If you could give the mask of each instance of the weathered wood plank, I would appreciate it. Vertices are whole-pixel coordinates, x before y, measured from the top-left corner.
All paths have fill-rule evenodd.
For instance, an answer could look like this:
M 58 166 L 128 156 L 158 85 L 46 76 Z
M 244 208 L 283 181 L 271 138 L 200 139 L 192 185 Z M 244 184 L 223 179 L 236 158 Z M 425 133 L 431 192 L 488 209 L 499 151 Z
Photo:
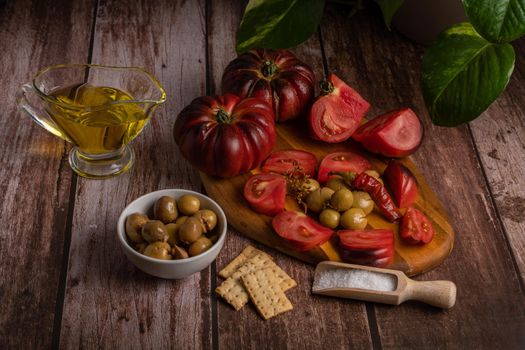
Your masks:
M 0 122 L 0 146 L 1 151 L 0 182 L 0 216 L 3 222 L 0 238 L 0 300 L 2 305 L 0 315 L 0 348 L 49 348 L 52 343 L 53 325 L 65 238 L 68 234 L 67 219 L 72 174 L 67 161 L 67 145 L 35 124 L 24 114 L 18 110 L 16 94 L 23 83 L 28 82 L 39 69 L 54 64 L 69 62 L 85 62 L 88 56 L 89 34 L 92 18 L 91 2 L 56 1 L 45 4 L 39 1 L 0 2 L 0 88 L 2 92 Z
M 144 193 L 163 188 L 180 188 L 199 189 L 198 176 L 178 154 L 172 135 L 172 127 L 177 114 L 183 106 L 196 96 L 204 94 L 205 84 L 205 25 L 203 1 L 150 1 L 131 4 L 125 1 L 100 1 L 97 15 L 94 40 L 93 62 L 98 63 L 129 66 L 136 65 L 142 66 L 155 75 L 164 86 L 168 95 L 168 102 L 156 111 L 147 127 L 132 144 L 137 156 L 136 163 L 128 173 L 112 179 L 100 181 L 79 180 L 73 223 L 73 233 L 61 336 L 61 348 L 211 348 L 210 268 L 181 281 L 166 281 L 149 276 L 139 271 L 127 261 L 117 242 L 115 225 L 122 209 L 131 201 Z
M 264 322 L 251 304 L 237 312 L 221 300 L 218 301 L 218 318 L 219 348 L 231 348 L 234 343 L 236 348 L 254 349 L 259 348 L 301 348 L 310 349 L 321 348 L 334 349 L 371 348 L 371 338 L 364 304 L 350 301 L 336 301 L 321 297 L 312 296 L 310 290 L 313 277 L 313 268 L 299 261 L 288 257 L 276 251 L 258 245 L 256 246 L 275 257 L 277 263 L 298 282 L 298 286 L 286 293 L 294 306 L 294 310 Z M 244 7 L 242 3 L 223 1 L 211 3 L 208 16 L 209 26 L 208 46 L 212 93 L 219 93 L 222 73 L 228 62 L 236 56 L 234 45 L 236 33 Z M 323 78 L 323 69 L 319 40 L 315 36 L 295 50 L 298 56 L 310 64 L 315 71 L 318 78 Z M 217 261 L 217 270 L 221 268 L 237 255 L 248 244 L 255 244 L 230 229 L 228 239 Z M 222 279 L 218 278 L 216 283 L 221 283 Z
M 516 61 L 514 74 L 506 90 L 501 96 L 481 117 L 469 124 L 481 159 L 498 212 L 507 234 L 518 267 L 520 271 L 522 281 L 525 285 L 525 214 L 525 119 L 522 114 L 525 109 L 525 101 L 523 97 L 525 93 L 525 40 L 521 39 L 515 43 L 516 53 Z
M 340 8 L 332 6 L 327 13 L 322 24 L 323 40 L 329 68 L 337 73 L 364 95 L 375 106 L 370 110 L 372 116 L 388 110 L 404 106 L 411 106 L 421 117 L 426 129 L 426 140 L 413 158 L 447 208 L 452 224 L 456 231 L 456 244 L 452 255 L 438 268 L 418 278 L 423 280 L 442 279 L 451 280 L 457 284 L 458 294 L 456 306 L 449 311 L 440 311 L 412 302 L 400 307 L 374 306 L 383 348 L 518 348 L 525 341 L 523 333 L 525 318 L 524 300 L 504 234 L 497 223 L 490 197 L 468 128 L 464 127 L 451 129 L 432 127 L 425 109 L 419 87 L 421 47 L 412 44 L 395 33 L 388 32 L 379 16 L 367 12 L 361 13 L 349 20 Z

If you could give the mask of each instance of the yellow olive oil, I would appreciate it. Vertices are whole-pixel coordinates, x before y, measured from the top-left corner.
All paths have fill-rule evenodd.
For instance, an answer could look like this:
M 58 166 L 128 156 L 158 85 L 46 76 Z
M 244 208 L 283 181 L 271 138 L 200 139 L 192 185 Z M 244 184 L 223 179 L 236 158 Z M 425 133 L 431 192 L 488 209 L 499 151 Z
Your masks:
M 105 154 L 119 150 L 139 134 L 147 122 L 149 114 L 145 103 L 125 102 L 134 100 L 130 94 L 116 88 L 100 86 L 94 86 L 87 84 L 82 84 L 59 89 L 50 93 L 50 98 L 55 99 L 57 103 L 51 104 L 47 111 L 56 125 L 47 127 L 53 129 L 54 133 L 77 146 L 81 152 L 92 155 Z

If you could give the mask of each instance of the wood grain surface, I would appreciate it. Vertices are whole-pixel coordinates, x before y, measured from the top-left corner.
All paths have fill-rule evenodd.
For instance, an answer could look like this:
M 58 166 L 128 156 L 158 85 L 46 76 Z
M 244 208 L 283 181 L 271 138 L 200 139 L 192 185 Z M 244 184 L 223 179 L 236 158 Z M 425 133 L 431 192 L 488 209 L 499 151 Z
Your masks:
M 525 250 L 523 208 L 525 129 L 523 119 L 525 83 L 525 40 L 514 42 L 517 54 L 516 70 L 505 93 L 475 122 L 453 129 L 431 126 L 420 91 L 420 59 L 425 49 L 386 29 L 375 5 L 349 19 L 346 7 L 328 4 L 318 34 L 293 50 L 312 66 L 318 78 L 328 71 L 338 74 L 373 104 L 370 116 L 404 105 L 412 107 L 425 121 L 426 141 L 412 159 L 442 203 L 456 233 L 454 252 L 437 268 L 420 276 L 418 280 L 450 279 L 458 286 L 457 304 L 447 312 L 412 301 L 397 307 L 311 295 L 313 267 L 248 240 L 230 227 L 225 245 L 216 262 L 200 273 L 180 281 L 166 281 L 143 274 L 128 262 L 117 243 L 115 225 L 120 211 L 136 197 L 154 190 L 175 187 L 202 190 L 198 175 L 177 151 L 171 132 L 177 113 L 192 99 L 206 93 L 219 93 L 222 70 L 235 55 L 234 40 L 245 2 L 220 0 L 174 1 L 158 0 L 134 2 L 122 0 L 62 1 L 0 1 L 0 85 L 5 93 L 0 100 L 0 146 L 2 150 L 0 173 L 0 214 L 5 224 L 0 232 L 0 349 L 81 348 L 139 348 L 398 349 L 525 349 Z M 41 67 L 66 62 L 136 65 L 146 67 L 166 87 L 168 102 L 158 109 L 143 133 L 132 143 L 138 158 L 130 172 L 110 180 L 88 181 L 74 176 L 67 163 L 68 145 L 43 130 L 18 111 L 16 92 Z M 250 243 L 272 254 L 280 266 L 298 281 L 298 286 L 287 293 L 295 309 L 265 323 L 250 304 L 237 313 L 213 294 L 214 287 L 222 281 L 215 273 Z
M 72 176 L 67 159 L 68 148 L 65 143 L 46 132 L 18 109 L 16 96 L 22 84 L 27 83 L 40 68 L 64 62 L 83 62 L 88 58 L 91 21 L 91 2 L 56 1 L 48 4 L 37 1 L 18 1 L 0 4 L 0 88 L 2 92 L 0 126 L 1 133 L 0 144 L 1 151 L 0 182 L 0 216 L 3 221 L 0 237 L 0 348 L 49 348 L 52 343 L 55 309 L 60 304 L 61 286 L 60 279 L 62 267 L 64 247 L 71 233 L 68 221 Z M 57 16 L 63 20 L 56 21 Z

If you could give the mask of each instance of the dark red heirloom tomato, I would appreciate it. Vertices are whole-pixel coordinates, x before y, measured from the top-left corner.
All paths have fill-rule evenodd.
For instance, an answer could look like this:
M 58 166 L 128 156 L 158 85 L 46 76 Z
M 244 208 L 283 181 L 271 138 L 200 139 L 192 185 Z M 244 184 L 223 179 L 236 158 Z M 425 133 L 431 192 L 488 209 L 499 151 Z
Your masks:
M 355 172 L 358 174 L 364 171 L 372 168 L 370 162 L 365 158 L 355 153 L 347 151 L 348 152 L 336 152 L 326 155 L 322 160 L 319 166 L 317 180 L 321 183 L 326 182 L 330 177 L 329 172 Z
M 383 176 L 395 199 L 400 208 L 404 208 L 408 207 L 416 201 L 419 192 L 416 179 L 409 169 L 396 160 L 391 160 L 388 164 L 383 174 Z
M 259 166 L 264 159 L 269 155 L 276 142 L 276 134 L 273 111 L 269 105 L 258 99 L 252 98 L 242 99 L 230 93 L 223 96 L 204 96 L 195 99 L 179 113 L 174 128 L 174 138 L 183 156 L 197 169 L 209 175 L 228 178 L 248 171 Z
M 415 152 L 421 143 L 423 136 L 423 128 L 417 115 L 409 108 L 404 108 L 398 110 L 392 111 L 375 118 L 358 128 L 352 136 L 356 141 L 361 142 L 364 147 L 371 152 L 380 154 L 389 157 L 402 157 L 407 156 Z
M 432 240 L 434 235 L 434 231 L 431 223 L 429 219 L 420 211 L 412 207 L 409 207 L 406 212 L 402 219 L 400 229 L 400 235 L 402 239 L 411 244 L 424 244 L 428 243 Z
M 301 61 L 289 51 L 283 50 L 255 49 L 241 55 L 229 63 L 222 76 L 222 92 L 230 92 L 242 97 L 257 97 L 271 105 L 275 113 L 275 121 L 285 121 L 306 114 L 314 95 L 314 74 L 310 67 Z
M 276 151 L 270 154 L 270 155 L 264 162 L 261 169 L 266 172 L 273 172 L 281 174 L 290 174 L 297 171 L 312 178 L 314 176 L 317 159 L 312 153 L 306 151 L 289 149 L 289 150 Z
M 329 80 L 321 82 L 321 94 L 316 100 L 310 110 L 309 119 L 309 125 L 312 136 L 319 140 L 330 143 L 335 143 L 347 140 L 355 131 L 359 126 L 370 106 L 370 104 L 365 100 L 353 89 L 338 78 L 335 74 L 331 74 Z
M 299 251 L 307 251 L 329 240 L 333 233 L 331 229 L 325 227 L 310 217 L 302 213 L 291 211 L 284 211 L 273 218 L 272 225 L 277 234 L 287 241 L 294 248 Z
M 386 266 L 393 261 L 394 253 L 394 234 L 392 230 L 386 229 L 376 229 L 374 230 L 344 230 L 338 231 L 341 258 L 346 261 L 357 264 L 380 267 Z
M 284 210 L 287 185 L 286 180 L 281 174 L 267 173 L 262 173 L 251 176 L 244 186 L 244 197 L 250 205 L 252 209 L 258 213 L 272 216 L 277 214 Z

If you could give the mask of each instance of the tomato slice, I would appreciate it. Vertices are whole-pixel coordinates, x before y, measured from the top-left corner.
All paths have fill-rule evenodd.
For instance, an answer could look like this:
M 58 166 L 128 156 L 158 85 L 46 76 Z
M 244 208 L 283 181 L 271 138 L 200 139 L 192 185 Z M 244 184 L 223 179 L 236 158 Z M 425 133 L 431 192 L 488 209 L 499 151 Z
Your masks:
M 415 178 L 411 171 L 399 162 L 395 160 L 391 160 L 388 164 L 383 174 L 383 177 L 392 192 L 397 204 L 401 208 L 406 208 L 413 204 L 417 198 L 419 192 L 416 179 Z
M 386 229 L 377 229 L 373 230 L 344 230 L 338 231 L 339 243 L 342 259 L 349 262 L 358 264 L 381 267 L 386 266 L 393 261 L 394 253 L 394 234 L 392 230 Z
M 434 235 L 434 231 L 431 223 L 429 219 L 420 211 L 412 207 L 409 207 L 406 212 L 401 222 L 400 231 L 400 235 L 402 239 L 406 242 L 410 244 L 426 244 L 432 241 Z
M 415 152 L 422 142 L 423 134 L 423 128 L 417 115 L 409 108 L 392 111 L 377 117 L 358 128 L 352 137 L 356 141 L 361 142 L 364 147 L 371 152 L 381 154 L 388 157 L 402 157 L 407 156 Z
M 310 217 L 302 213 L 291 211 L 284 211 L 273 218 L 272 225 L 277 234 L 288 242 L 293 247 L 299 251 L 307 251 L 329 240 L 333 233 L 331 229 L 325 227 Z
M 244 197 L 250 205 L 252 209 L 258 213 L 273 216 L 284 210 L 287 185 L 286 180 L 282 175 L 273 173 L 261 173 L 252 176 L 249 178 L 244 187 Z
M 330 143 L 335 143 L 347 140 L 359 126 L 362 120 L 370 107 L 370 104 L 365 100 L 353 89 L 341 80 L 335 74 L 331 74 L 327 83 L 324 93 L 318 97 L 310 109 L 309 120 L 309 125 L 312 136 L 319 140 Z
M 315 173 L 315 169 L 317 161 L 315 155 L 307 151 L 288 149 L 290 150 L 275 151 L 265 160 L 262 167 L 262 171 L 267 172 L 273 172 L 285 175 L 294 172 L 299 171 L 305 175 L 313 177 Z
M 350 171 L 358 173 L 362 173 L 363 171 L 371 169 L 372 167 L 369 161 L 365 158 L 353 152 L 334 152 L 324 157 L 319 166 L 317 181 L 324 184 L 330 177 L 329 172 L 346 172 Z

